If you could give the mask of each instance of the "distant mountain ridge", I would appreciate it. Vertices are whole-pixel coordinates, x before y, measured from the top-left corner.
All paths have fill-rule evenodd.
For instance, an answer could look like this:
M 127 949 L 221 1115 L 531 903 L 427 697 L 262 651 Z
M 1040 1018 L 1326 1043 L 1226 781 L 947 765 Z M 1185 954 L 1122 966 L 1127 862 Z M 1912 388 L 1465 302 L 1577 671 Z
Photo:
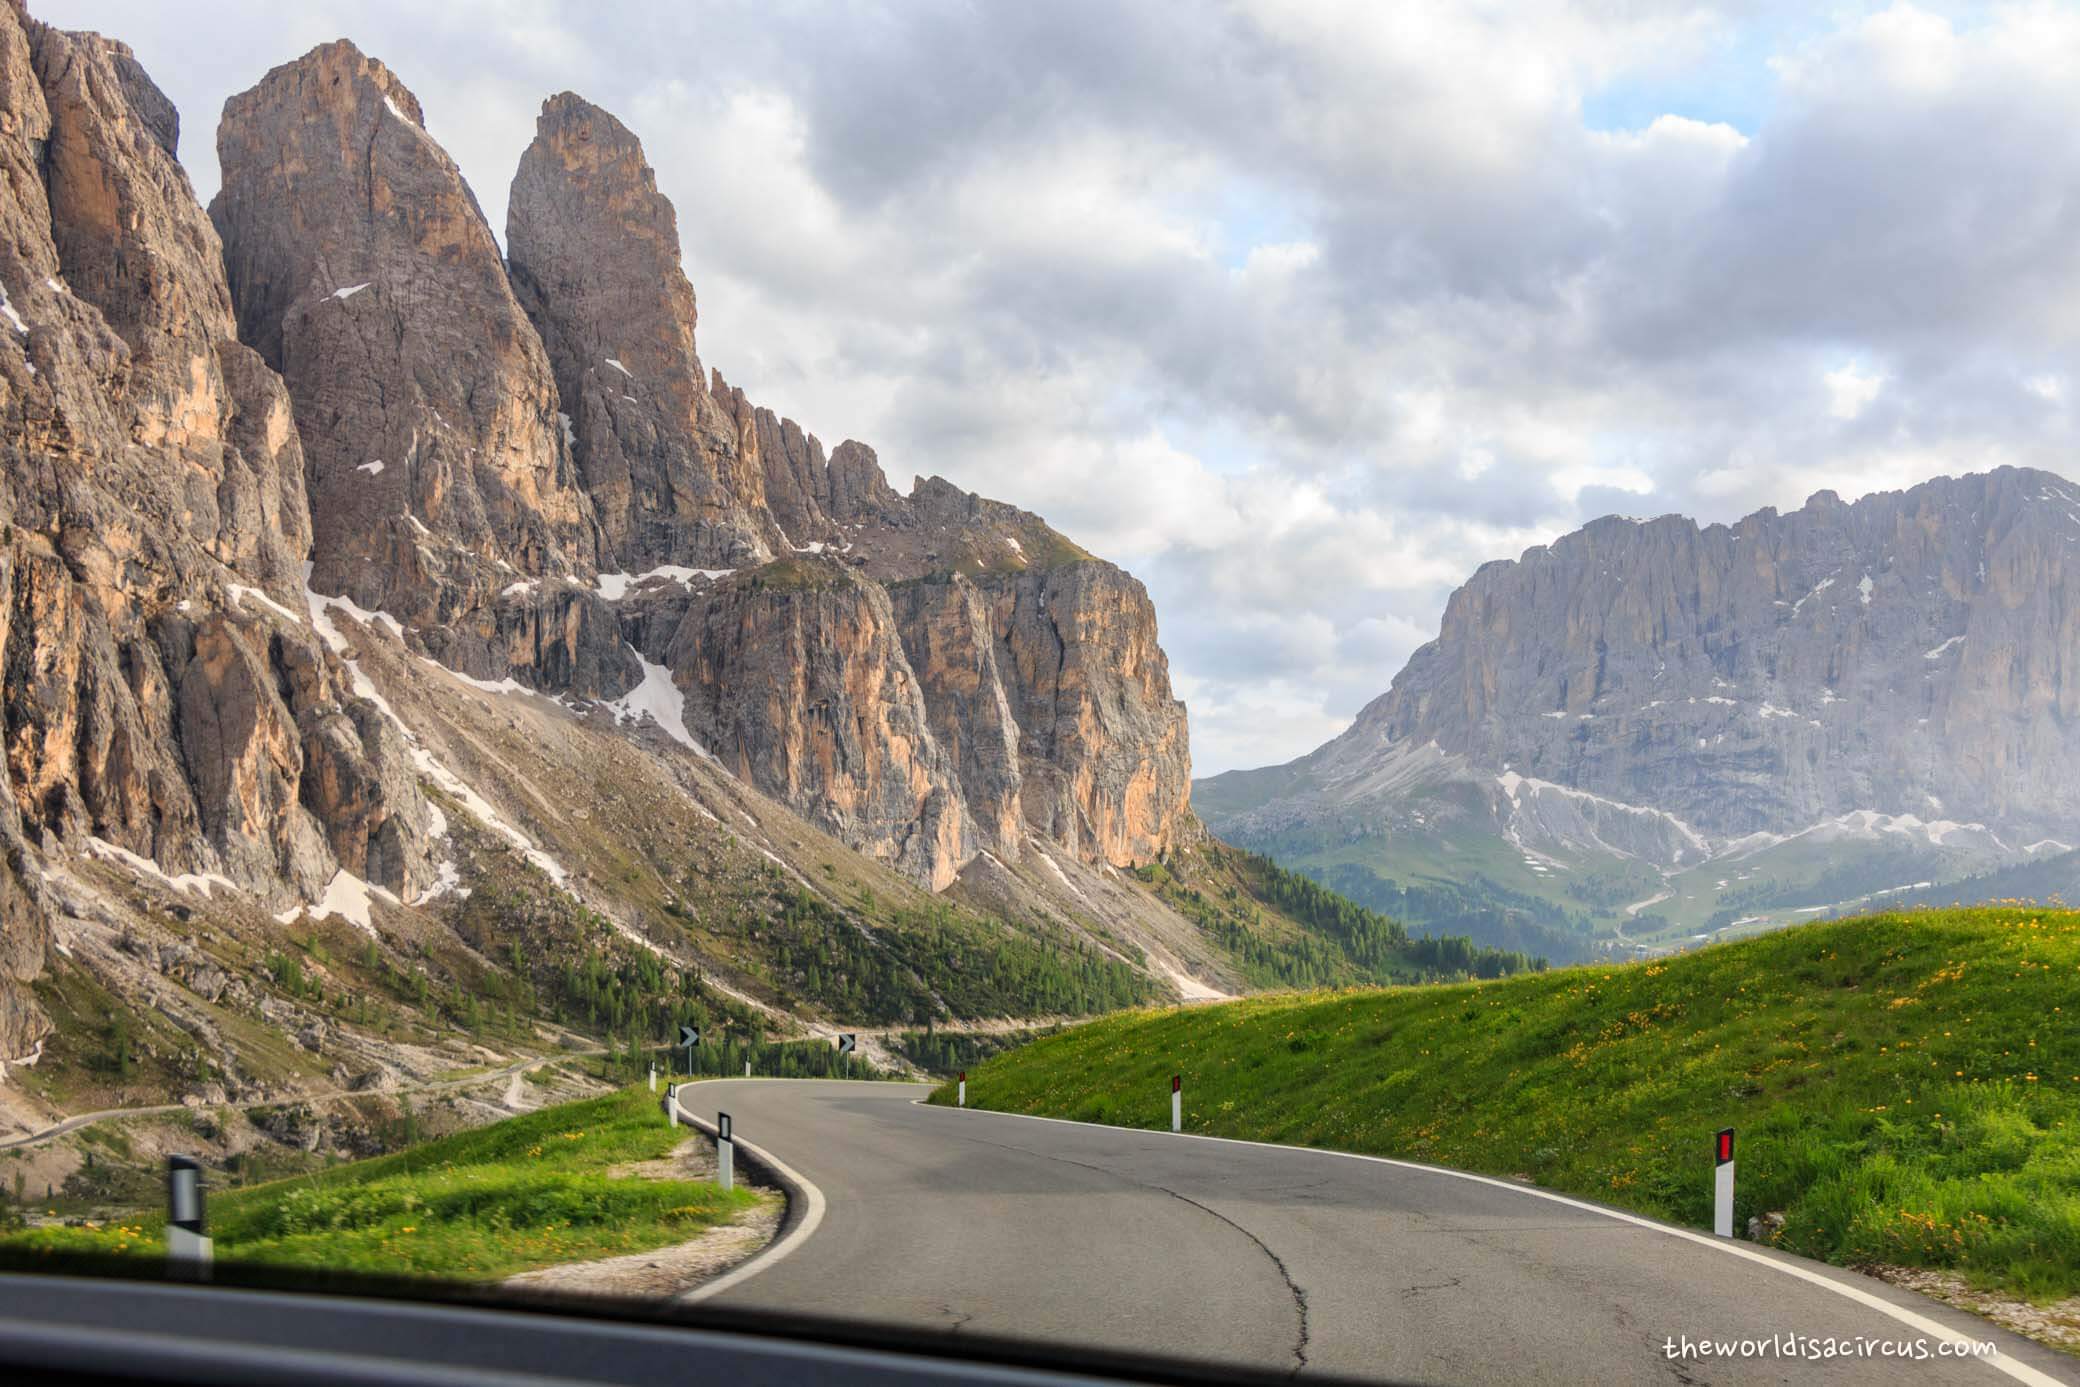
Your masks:
M 1289 765 L 1215 777 L 1194 787 L 1198 811 L 1223 836 L 1322 867 L 1338 856 L 1459 881 L 1484 870 L 1499 884 L 1544 878 L 1577 925 L 1614 924 L 1659 902 L 1603 899 L 1717 862 L 1743 862 L 1719 893 L 1764 879 L 1798 892 L 1759 861 L 1827 841 L 1865 843 L 1925 861 L 1936 880 L 2062 852 L 2080 841 L 2080 487 L 2046 471 L 2008 467 L 1845 502 L 1823 490 L 1791 514 L 1765 508 L 1731 525 L 1605 517 L 1515 560 L 1487 563 L 1449 599 L 1440 629 L 1342 736 Z M 1477 869 L 1440 850 L 1424 869 L 1416 843 L 1470 834 L 1499 845 Z M 1383 836 L 1401 844 L 1378 852 L 1352 847 Z M 1609 889 L 1583 886 L 1593 871 Z

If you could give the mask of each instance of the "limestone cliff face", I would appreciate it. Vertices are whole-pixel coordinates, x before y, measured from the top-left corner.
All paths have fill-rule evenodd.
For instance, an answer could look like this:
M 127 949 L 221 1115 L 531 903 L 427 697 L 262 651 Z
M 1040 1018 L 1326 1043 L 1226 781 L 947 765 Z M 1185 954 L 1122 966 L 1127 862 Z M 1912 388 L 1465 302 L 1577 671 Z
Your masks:
M 930 794 L 862 794 L 858 775 L 802 753 L 808 685 L 765 682 L 729 714 L 727 738 L 754 781 L 866 849 L 910 864 L 935 883 L 980 847 L 1016 859 L 1024 833 L 1036 829 L 1092 861 L 1139 864 L 1168 847 L 1189 793 L 1184 712 L 1172 697 L 1150 605 L 1138 583 L 1066 542 L 1035 515 L 964 492 L 939 478 L 920 480 L 907 498 L 889 485 L 873 449 L 849 439 L 834 450 L 713 374 L 704 385 L 694 342 L 695 300 L 680 265 L 676 221 L 634 136 L 609 114 L 568 93 L 548 100 L 513 185 L 508 240 L 517 293 L 549 347 L 584 488 L 592 495 L 612 556 L 631 574 L 667 566 L 738 569 L 737 585 L 798 583 L 804 554 L 820 554 L 892 587 L 889 611 L 872 604 L 873 622 L 893 621 L 901 642 L 858 646 L 923 697 L 923 725 L 882 709 L 847 718 L 860 765 L 912 767 Z M 655 615 L 624 610 L 624 626 L 646 658 L 667 661 L 682 687 L 711 690 L 711 711 L 728 704 L 726 669 L 747 669 L 740 652 L 706 663 L 692 633 L 662 638 Z M 930 795 L 945 796 L 963 811 L 925 821 Z M 903 824 L 922 848 L 892 849 Z M 770 583 L 755 566 L 777 555 L 782 563 Z M 689 719 L 712 734 L 713 716 Z
M 940 478 L 918 479 L 907 498 L 889 487 L 873 450 L 849 440 L 826 457 L 818 439 L 750 402 L 717 376 L 712 388 L 764 470 L 767 495 L 787 534 L 890 585 L 906 655 L 924 691 L 933 736 L 946 748 L 980 846 L 1015 859 L 1024 833 L 1035 830 L 1091 862 L 1138 866 L 1170 848 L 1189 815 L 1188 727 L 1183 706 L 1173 697 L 1151 603 L 1139 582 L 1070 543 L 1029 512 L 963 491 Z
M 1422 648 L 1341 742 L 1432 742 L 1482 764 L 1669 811 L 1712 833 L 1789 832 L 1855 809 L 2014 827 L 2017 847 L 2032 835 L 2068 839 L 2080 813 L 2080 685 L 2071 656 L 2080 646 L 2080 487 L 2047 472 L 2008 468 L 1868 496 L 1850 505 L 1823 491 L 1790 515 L 1765 509 L 1732 525 L 1699 526 L 1676 515 L 1641 523 L 1610 516 L 1512 562 L 1489 563 L 1450 599 L 1438 639 Z
M 227 102 L 217 141 L 224 182 L 210 213 L 222 237 L 240 334 L 285 378 L 310 473 L 313 588 L 395 616 L 419 646 L 461 672 L 555 688 L 573 668 L 596 679 L 579 693 L 617 695 L 632 679 L 605 608 L 586 589 L 601 557 L 601 533 L 564 441 L 557 390 L 541 340 L 511 291 L 497 245 L 457 167 L 423 128 L 419 101 L 382 65 L 340 40 L 275 69 Z M 597 647 L 566 652 L 563 671 L 534 662 L 537 650 L 555 650 L 514 625 L 596 637 Z M 578 584 L 547 583 L 530 604 L 501 599 L 516 582 L 566 577 Z
M 626 571 L 639 574 L 665 564 L 726 568 L 769 560 L 782 543 L 765 505 L 764 477 L 754 458 L 739 446 L 737 427 L 711 397 L 695 347 L 696 299 L 681 267 L 678 229 L 673 205 L 659 193 L 639 142 L 615 117 L 568 92 L 547 100 L 511 188 L 507 229 L 511 276 L 520 301 L 546 344 L 584 486 L 598 513 L 608 555 Z
M 1183 705 L 1171 696 L 1166 658 L 1157 643 L 1153 608 L 1141 584 L 1110 564 L 1088 560 L 988 582 L 1007 700 L 1021 729 L 1022 800 L 1027 823 L 1090 860 L 1124 866 L 1147 862 L 1172 845 L 1187 824 L 1190 777 L 1187 721 Z
M 972 836 L 951 761 L 933 734 L 923 690 L 907 659 L 887 592 L 840 565 L 809 559 L 768 566 L 737 582 L 717 585 L 693 597 L 663 653 L 685 695 L 686 720 L 694 735 L 737 774 L 786 800 L 854 846 L 941 889 L 973 853 Z
M 982 843 L 1009 861 L 1019 858 L 1025 825 L 1022 798 L 1021 731 L 1011 706 L 999 660 L 995 607 L 988 594 L 964 576 L 954 573 L 891 587 L 890 598 L 908 662 L 917 675 L 932 734 L 954 766 L 961 794 Z
M 680 264 L 676 218 L 631 131 L 571 93 L 549 99 L 513 184 L 505 262 L 456 167 L 424 130 L 418 102 L 382 64 L 339 41 L 280 67 L 227 103 L 218 137 L 224 188 L 210 209 L 230 281 L 205 308 L 259 353 L 237 372 L 280 404 L 269 366 L 285 381 L 294 427 L 241 425 L 246 452 L 294 433 L 307 494 L 275 497 L 275 548 L 248 556 L 287 589 L 307 546 L 310 588 L 398 618 L 411 647 L 465 674 L 582 698 L 618 697 L 661 663 L 688 699 L 685 723 L 746 777 L 864 850 L 938 886 L 985 847 L 1013 859 L 1033 831 L 1094 862 L 1140 863 L 1166 848 L 1188 795 L 1183 711 L 1171 696 L 1146 594 L 1027 513 L 930 478 L 899 494 L 870 447 L 850 440 L 833 449 L 705 371 L 697 353 L 695 297 Z M 240 688 L 252 671 L 207 642 L 187 657 Z M 658 569 L 719 573 L 625 596 L 628 579 Z M 286 776 L 285 739 L 255 722 L 247 741 L 276 748 L 251 764 Z M 140 97 L 139 138 L 165 148 L 165 114 Z M 359 803 L 361 782 L 330 764 L 322 782 L 341 803 Z M 188 259 L 211 259 L 206 224 Z M 256 800 L 239 813 L 257 822 L 270 808 Z
M 0 633 L 6 786 L 0 813 L 0 1062 L 32 1052 L 46 1024 L 20 985 L 40 972 L 48 929 L 38 856 L 93 837 L 157 862 L 164 871 L 218 874 L 270 902 L 315 898 L 341 864 L 407 896 L 428 881 L 425 808 L 415 784 L 303 617 L 298 568 L 310 539 L 302 449 L 282 382 L 237 340 L 217 238 L 174 158 L 172 109 L 120 44 L 51 29 L 0 6 L 0 317 Z M 335 792 L 349 778 L 361 788 L 351 800 Z

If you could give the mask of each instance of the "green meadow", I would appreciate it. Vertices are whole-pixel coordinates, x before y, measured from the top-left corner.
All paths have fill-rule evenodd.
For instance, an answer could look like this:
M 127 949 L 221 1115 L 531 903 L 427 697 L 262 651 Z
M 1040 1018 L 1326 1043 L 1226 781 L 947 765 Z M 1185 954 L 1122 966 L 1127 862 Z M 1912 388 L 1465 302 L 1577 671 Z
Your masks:
M 378 1157 L 208 1197 L 208 1226 L 219 1262 L 472 1281 L 493 1280 L 535 1268 L 651 1249 L 689 1240 L 755 1204 L 757 1197 L 741 1187 L 726 1194 L 710 1182 L 647 1178 L 616 1169 L 665 1156 L 693 1133 L 666 1126 L 646 1085 L 591 1099 L 547 1108 Z M 16 1264 L 36 1251 L 164 1255 L 163 1211 L 97 1226 L 47 1226 L 0 1237 L 0 1251 Z

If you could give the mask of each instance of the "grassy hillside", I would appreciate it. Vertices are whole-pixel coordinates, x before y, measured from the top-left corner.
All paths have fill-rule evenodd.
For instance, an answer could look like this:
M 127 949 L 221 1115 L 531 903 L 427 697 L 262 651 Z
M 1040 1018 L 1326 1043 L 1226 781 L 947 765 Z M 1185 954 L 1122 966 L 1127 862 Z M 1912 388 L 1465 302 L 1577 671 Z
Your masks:
M 371 1159 L 209 1197 L 209 1226 L 220 1262 L 485 1281 L 538 1267 L 644 1250 L 690 1240 L 755 1203 L 758 1197 L 741 1187 L 726 1194 L 709 1182 L 647 1178 L 624 1167 L 667 1156 L 690 1133 L 664 1125 L 647 1084 L 577 1103 L 559 1105 Z M 0 1262 L 17 1264 L 45 1252 L 164 1255 L 164 1209 L 98 1226 L 33 1227 L 0 1237 Z
M 1138 869 L 1134 875 L 1231 958 L 1251 984 L 1269 989 L 1503 976 L 1545 965 L 1525 952 L 1481 947 L 1463 936 L 1412 937 L 1404 924 L 1258 854 L 1224 844 L 1210 835 L 1188 850 Z
M 1876 1262 L 1958 1268 L 1982 1283 L 2039 1296 L 2080 1292 L 2080 911 L 2003 907 L 1890 914 L 1802 927 L 1651 963 L 1583 968 L 1441 987 L 1311 994 L 1106 1017 L 989 1061 L 970 1072 L 969 1101 L 985 1107 L 1155 1128 L 1168 1123 L 1168 1075 L 1184 1074 L 1188 1131 L 1399 1156 L 1534 1181 L 1696 1227 L 1710 1225 L 1710 1134 L 1723 1125 L 1740 1130 L 1738 1217 L 1784 1212 L 1779 1245 L 1840 1263 Z
M 1641 889 L 1617 891 L 1627 901 L 1652 893 L 1653 874 L 1637 863 L 1583 862 L 1575 873 L 1535 873 L 1526 864 L 1523 853 L 1497 835 L 1488 824 L 1468 822 L 1465 807 L 1440 809 L 1436 794 L 1418 799 L 1428 812 L 1422 825 L 1401 824 L 1389 831 L 1378 824 L 1342 819 L 1268 832 L 1252 831 L 1230 821 L 1216 830 L 1235 842 L 1323 885 L 1361 905 L 1404 922 L 1419 934 L 1469 937 L 1476 945 L 1545 957 L 1554 962 L 1576 962 L 1592 952 L 1596 909 L 1569 890 L 1602 868 L 1625 866 L 1642 872 Z M 1465 795 L 1465 787 L 1448 785 L 1436 793 Z

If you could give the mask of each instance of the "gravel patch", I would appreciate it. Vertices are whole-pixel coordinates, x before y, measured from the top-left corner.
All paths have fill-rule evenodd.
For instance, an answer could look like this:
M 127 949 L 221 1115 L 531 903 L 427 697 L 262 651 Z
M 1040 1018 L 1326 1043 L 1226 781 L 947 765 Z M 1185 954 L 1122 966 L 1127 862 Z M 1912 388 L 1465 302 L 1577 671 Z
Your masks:
M 1870 1265 L 1855 1269 L 1890 1283 L 1923 1294 L 1943 1303 L 1978 1314 L 2007 1329 L 2031 1339 L 2069 1353 L 2080 1354 L 2080 1296 L 2070 1297 L 2045 1305 L 1973 1287 L 1963 1276 L 1950 1272 L 1922 1268 Z
M 787 1206 L 780 1191 L 740 1181 L 759 1195 L 760 1203 L 729 1224 L 709 1229 L 699 1237 L 681 1244 L 588 1262 L 566 1264 L 518 1274 L 502 1283 L 509 1290 L 556 1296 L 587 1295 L 622 1298 L 669 1298 L 682 1294 L 750 1259 L 774 1238 Z M 667 1157 L 612 1168 L 610 1175 L 628 1178 L 706 1180 L 715 1176 L 713 1143 L 702 1135 L 686 1140 Z

